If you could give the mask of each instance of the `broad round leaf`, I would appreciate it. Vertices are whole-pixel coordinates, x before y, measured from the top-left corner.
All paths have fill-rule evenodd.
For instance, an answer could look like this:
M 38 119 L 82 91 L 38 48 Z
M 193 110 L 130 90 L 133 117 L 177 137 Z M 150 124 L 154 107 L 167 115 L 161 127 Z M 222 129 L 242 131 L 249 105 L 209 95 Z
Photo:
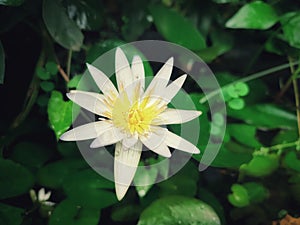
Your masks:
M 231 18 L 226 22 L 226 26 L 227 28 L 231 28 L 238 29 L 236 28 L 251 29 L 257 29 L 264 30 L 269 28 L 273 26 L 278 20 L 277 14 L 276 13 L 272 6 L 268 4 L 261 1 L 256 1 L 247 4 L 240 8 L 238 12 Z
M 159 199 L 152 203 L 149 207 L 145 209 L 141 215 L 139 220 L 138 225 L 151 225 L 155 224 L 164 225 L 172 225 L 176 224 L 187 225 L 220 225 L 220 220 L 214 210 L 210 206 L 203 202 L 199 200 L 192 198 L 181 196 L 171 196 Z
M 117 199 L 114 192 L 114 182 L 110 181 L 98 174 L 92 169 L 87 169 L 72 174 L 64 180 L 63 184 L 63 188 L 68 197 L 74 202 L 85 207 L 90 207 L 98 209 L 104 208 L 109 206 L 117 202 Z M 112 190 L 106 190 L 110 188 Z
M 0 224 L 7 225 L 19 225 L 21 224 L 23 219 L 24 209 L 19 208 L 4 204 L 0 203 Z
M 45 91 L 45 92 L 49 92 L 53 90 L 55 87 L 54 83 L 49 81 L 44 81 L 40 83 L 40 85 L 41 89 Z
M 229 202 L 236 207 L 244 207 L 250 204 L 249 196 L 246 188 L 239 184 L 233 184 L 231 188 L 232 194 L 229 194 L 228 197 Z
M 75 23 L 67 16 L 66 11 L 61 4 L 59 0 L 44 0 L 43 5 L 43 19 L 46 26 L 50 34 L 54 40 L 62 46 L 68 49 L 71 49 L 75 51 L 79 51 L 81 46 L 83 42 L 84 37 L 82 33 Z
M 49 225 L 97 225 L 100 217 L 100 211 L 96 209 L 86 208 L 76 204 L 70 200 L 66 199 L 57 205 L 51 216 L 49 221 Z
M 245 101 L 241 98 L 234 98 L 236 99 L 232 99 L 228 102 L 228 106 L 232 109 L 236 110 L 240 110 L 244 108 L 245 105 Z
M 44 146 L 35 143 L 29 142 L 23 142 L 16 145 L 13 150 L 11 157 L 13 160 L 25 166 L 38 168 L 42 166 L 47 160 L 49 160 L 53 153 L 50 149 Z
M 20 195 L 25 193 L 29 191 L 29 189 L 33 186 L 34 182 L 34 178 L 32 174 L 24 167 L 10 160 L 0 159 L 0 184 L 1 182 L 0 189 L 0 199 L 3 199 Z
M 42 80 L 49 80 L 51 76 L 51 74 L 42 67 L 38 67 L 36 70 L 37 76 Z
M 84 160 L 80 159 L 65 159 L 67 160 L 62 160 L 51 163 L 46 165 L 39 170 L 37 175 L 38 183 L 43 186 L 50 188 L 60 188 L 65 178 L 66 177 L 73 173 L 74 173 L 78 170 L 80 170 L 88 167 L 88 166 Z
M 54 62 L 50 61 L 46 63 L 45 68 L 47 71 L 48 72 L 52 75 L 56 75 L 58 71 L 58 65 Z
M 153 17 L 155 26 L 161 35 L 167 40 L 183 46 L 192 50 L 200 50 L 205 48 L 206 46 L 205 40 L 201 33 L 197 29 L 192 23 L 180 14 L 173 10 L 160 5 L 154 5 L 150 7 L 150 12 Z

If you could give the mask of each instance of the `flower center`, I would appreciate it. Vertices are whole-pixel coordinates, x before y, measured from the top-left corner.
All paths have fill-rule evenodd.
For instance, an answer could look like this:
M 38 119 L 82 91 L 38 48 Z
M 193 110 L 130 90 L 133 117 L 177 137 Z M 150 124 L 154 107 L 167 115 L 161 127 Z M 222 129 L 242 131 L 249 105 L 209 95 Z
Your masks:
M 132 105 L 126 95 L 121 95 L 117 100 L 114 105 L 112 116 L 112 120 L 115 126 L 118 127 L 132 135 L 136 133 L 139 135 L 143 135 L 150 131 L 150 126 L 152 122 L 166 107 L 165 105 L 161 106 L 161 100 L 154 100 L 150 105 L 150 99 L 148 96 L 141 101 L 136 100 Z

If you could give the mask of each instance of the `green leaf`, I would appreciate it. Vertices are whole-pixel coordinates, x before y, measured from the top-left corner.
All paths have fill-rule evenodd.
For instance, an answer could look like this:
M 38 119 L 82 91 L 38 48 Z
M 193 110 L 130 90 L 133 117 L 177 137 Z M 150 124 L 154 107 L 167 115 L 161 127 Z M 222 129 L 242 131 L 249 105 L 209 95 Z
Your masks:
M 220 225 L 220 220 L 215 212 L 210 206 L 203 202 L 199 200 L 192 198 L 181 196 L 170 196 L 163 198 L 159 199 L 152 203 L 149 207 L 145 209 L 141 215 L 139 220 L 138 225 L 151 225 L 155 224 L 164 225 L 185 224 L 204 225 Z
M 244 108 L 245 106 L 245 101 L 241 98 L 236 98 L 229 100 L 228 105 L 231 109 L 236 110 L 240 110 Z
M 10 160 L 0 159 L 0 184 L 1 182 L 0 189 L 0 199 L 3 199 L 20 195 L 25 193 L 29 191 L 29 189 L 33 186 L 34 182 L 34 178 L 32 174 L 24 167 Z
M 297 119 L 295 115 L 276 106 L 272 104 L 257 104 L 255 105 L 247 106 L 240 110 L 232 110 L 229 108 L 227 112 L 229 116 L 238 119 L 245 121 L 247 123 L 263 128 L 270 128 L 268 129 L 277 128 L 284 128 L 295 129 L 297 126 Z
M 1 41 L 0 42 L 0 84 L 3 84 L 4 80 L 5 72 L 5 54 Z
M 244 207 L 249 205 L 250 203 L 250 201 L 248 193 L 246 188 L 239 184 L 233 184 L 231 188 L 232 194 L 229 194 L 228 197 L 229 202 L 236 207 Z
M 298 138 L 298 132 L 295 128 L 295 130 L 280 130 L 277 134 L 273 139 L 271 144 L 274 145 L 285 143 L 292 142 L 296 141 Z
M 160 190 L 159 193 L 160 196 L 173 195 L 183 195 L 192 197 L 196 195 L 197 189 L 197 183 L 199 178 L 198 175 L 197 168 L 193 165 L 194 164 L 188 163 L 177 173 L 169 179 L 157 184 Z
M 132 1 L 130 5 L 124 2 L 123 15 L 122 14 L 123 25 L 121 31 L 122 31 L 122 35 L 126 41 L 136 41 L 145 31 L 151 24 L 149 19 L 147 18 L 149 14 L 147 10 L 145 10 L 145 1 L 140 1 L 134 0 L 136 1 Z
M 248 152 L 240 152 L 234 151 L 223 146 L 222 146 L 216 157 L 212 163 L 211 166 L 225 168 L 239 168 L 241 165 L 250 161 L 252 157 L 252 154 Z M 201 157 L 198 158 L 198 156 L 194 156 L 195 159 L 201 160 Z M 212 145 L 212 149 L 214 149 L 213 147 Z
M 37 101 L 36 101 L 39 106 L 42 107 L 46 107 L 48 105 L 49 97 L 46 93 L 44 94 L 42 94 L 38 96 Z
M 284 35 L 288 42 L 292 47 L 300 48 L 300 42 L 299 38 L 300 32 L 300 13 L 298 12 L 290 12 L 282 16 L 280 22 L 281 22 Z
M 62 94 L 60 92 L 53 90 L 55 91 L 52 91 L 50 99 L 49 98 L 47 113 L 48 111 L 48 116 L 51 127 L 54 131 L 56 135 L 57 139 L 67 130 L 68 130 L 72 123 L 72 109 L 73 103 L 70 101 L 64 101 L 63 98 Z
M 38 67 L 36 70 L 37 76 L 42 80 L 49 80 L 51 78 L 51 74 L 42 67 Z
M 86 30 L 100 30 L 100 29 L 103 24 L 104 18 L 105 18 L 103 14 L 104 10 L 103 4 L 96 0 L 87 0 L 83 1 L 71 0 L 67 0 L 67 6 L 68 14 L 71 19 L 76 22 L 77 26 L 81 29 Z
M 77 26 L 67 15 L 65 10 L 62 6 L 59 0 L 44 0 L 43 5 L 43 19 L 46 26 L 50 34 L 55 41 L 62 46 L 68 49 L 71 49 L 75 51 L 79 51 L 81 46 L 83 42 L 84 37 L 80 30 Z
M 250 147 L 256 148 L 260 148 L 262 145 L 262 144 L 258 142 L 255 136 L 256 136 L 256 127 L 254 126 L 249 125 L 245 124 L 229 124 L 227 127 L 227 128 L 229 132 L 230 136 L 234 137 L 240 143 Z
M 73 174 L 64 179 L 63 186 L 64 191 L 71 200 L 77 204 L 81 205 L 84 207 L 89 207 L 99 209 L 105 208 L 117 202 L 117 199 L 114 192 L 106 189 L 114 189 L 114 183 L 108 180 L 97 173 L 91 169 L 86 169 Z
M 115 221 L 119 222 L 136 221 L 139 217 L 141 213 L 142 209 L 143 208 L 139 205 L 131 204 L 125 204 L 123 205 L 118 206 L 114 208 L 113 209 L 111 215 L 112 220 Z
M 12 206 L 0 203 L 0 224 L 11 225 L 19 225 L 21 224 L 23 219 L 24 209 L 19 208 Z
M 39 170 L 37 175 L 37 179 L 39 184 L 45 187 L 52 188 L 56 189 L 61 187 L 62 183 L 66 177 L 75 172 L 78 170 L 84 169 L 89 167 L 83 159 L 66 159 L 64 160 L 60 160 L 46 165 Z
M 263 30 L 268 29 L 274 25 L 278 20 L 278 17 L 275 11 L 272 7 L 272 6 L 268 4 L 261 1 L 257 1 L 246 4 L 241 8 L 240 8 L 238 12 L 231 18 L 227 21 L 225 26 L 228 28 L 232 28 L 236 29 L 240 28 L 245 29 L 258 29 Z
M 248 183 L 244 183 L 243 185 L 246 189 L 247 190 L 250 201 L 252 204 L 255 203 L 259 203 L 263 201 L 267 198 L 269 197 L 269 192 L 261 183 L 253 182 L 246 182 Z
M 77 88 L 78 85 L 82 77 L 82 75 L 78 75 L 74 76 L 67 84 L 67 87 L 70 88 Z
M 53 153 L 50 148 L 35 143 L 29 142 L 21 142 L 14 147 L 13 150 L 11 157 L 13 160 L 17 162 L 30 168 L 30 167 L 37 168 L 41 167 L 43 164 L 49 160 Z
M 202 60 L 208 63 L 212 62 L 215 59 L 219 56 L 229 51 L 233 46 L 233 38 L 225 33 L 221 31 L 220 31 L 213 33 L 211 36 L 212 46 L 203 49 L 198 51 L 197 54 Z
M 40 84 L 41 89 L 45 91 L 45 92 L 49 92 L 53 90 L 55 87 L 54 83 L 49 81 L 42 81 Z
M 279 166 L 279 160 L 278 155 L 274 154 L 271 154 L 267 155 L 254 155 L 251 161 L 247 164 L 243 164 L 240 168 L 240 172 L 247 175 L 255 177 L 262 177 L 267 176 L 273 173 Z
M 0 0 L 0 5 L 11 6 L 19 6 L 23 4 L 25 0 Z
M 221 221 L 221 224 L 226 224 L 224 209 L 218 198 L 211 192 L 204 188 L 200 187 L 198 193 L 200 200 L 206 203 L 212 207 L 218 215 Z
M 285 166 L 298 172 L 300 172 L 300 158 L 299 160 L 295 151 L 291 151 L 289 152 L 285 155 L 285 156 L 283 161 Z
M 57 74 L 58 72 L 58 66 L 55 62 L 49 61 L 48 61 L 45 66 L 46 71 L 50 73 L 52 76 Z
M 106 52 L 112 49 L 125 44 L 125 42 L 121 40 L 117 39 L 109 39 L 97 43 L 92 46 L 88 49 L 87 54 L 86 60 L 88 63 L 92 63 L 100 56 Z
M 57 144 L 57 148 L 60 154 L 65 157 L 81 157 L 81 154 L 79 150 L 78 149 L 76 142 L 60 142 Z
M 138 194 L 140 197 L 144 197 L 151 188 L 155 182 L 158 174 L 158 169 L 155 167 L 147 166 L 147 168 L 142 167 L 145 165 L 141 162 L 140 163 L 138 168 L 134 177 L 134 183 L 138 186 L 135 186 L 136 189 Z M 142 184 L 141 183 L 149 184 L 150 185 L 141 186 L 137 184 Z
M 100 212 L 96 209 L 86 208 L 76 204 L 70 200 L 69 199 L 65 199 L 65 200 L 59 203 L 56 207 L 51 216 L 50 215 L 49 225 L 63 225 L 61 224 L 68 225 L 97 225 L 99 221 L 100 216 Z
M 160 5 L 154 5 L 150 7 L 150 12 L 153 17 L 155 26 L 159 32 L 166 40 L 183 46 L 191 50 L 195 50 L 195 51 L 203 49 L 206 47 L 205 39 L 202 35 L 192 23 L 180 14 L 173 10 Z

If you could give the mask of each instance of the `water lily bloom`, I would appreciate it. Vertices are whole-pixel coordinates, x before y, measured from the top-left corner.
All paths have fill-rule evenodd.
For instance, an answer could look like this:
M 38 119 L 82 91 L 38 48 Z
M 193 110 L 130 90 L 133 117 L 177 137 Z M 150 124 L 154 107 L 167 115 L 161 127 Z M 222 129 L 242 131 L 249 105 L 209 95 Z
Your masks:
M 143 63 L 139 56 L 134 56 L 132 61 L 131 66 L 122 50 L 117 47 L 115 58 L 115 69 L 117 84 L 117 89 L 114 85 L 104 73 L 92 65 L 87 64 L 88 70 L 103 94 L 74 90 L 67 94 L 68 98 L 82 107 L 99 116 L 99 121 L 89 123 L 74 128 L 63 134 L 60 139 L 66 141 L 77 141 L 90 139 L 94 139 L 89 147 L 96 148 L 116 143 L 114 157 L 114 179 L 117 198 L 121 200 L 127 191 L 134 177 L 141 155 L 143 145 L 152 151 L 165 157 L 171 157 L 171 153 L 169 147 L 191 153 L 199 153 L 200 151 L 191 143 L 177 135 L 169 131 L 164 125 L 173 124 L 180 124 L 191 120 L 201 115 L 201 111 L 191 110 L 183 110 L 168 108 L 168 104 L 181 88 L 187 76 L 183 75 L 178 78 L 169 84 L 173 66 L 173 58 L 171 58 L 162 66 L 145 91 L 145 73 Z

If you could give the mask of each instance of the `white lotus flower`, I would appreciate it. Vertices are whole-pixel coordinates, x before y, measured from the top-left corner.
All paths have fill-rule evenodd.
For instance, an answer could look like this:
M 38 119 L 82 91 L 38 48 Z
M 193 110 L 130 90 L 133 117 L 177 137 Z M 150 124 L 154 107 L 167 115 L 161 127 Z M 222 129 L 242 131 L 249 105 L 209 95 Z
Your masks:
M 75 128 L 63 134 L 60 139 L 66 141 L 77 141 L 90 139 L 94 139 L 90 146 L 92 148 L 100 147 L 116 143 L 115 150 L 114 175 L 116 194 L 118 199 L 121 200 L 127 191 L 132 181 L 140 159 L 143 145 L 154 152 L 165 157 L 170 157 L 171 153 L 169 147 L 192 153 L 200 153 L 196 146 L 165 128 L 159 125 L 177 124 L 183 123 L 191 120 L 201 115 L 201 111 L 189 110 L 179 110 L 166 107 L 168 104 L 181 88 L 187 76 L 183 75 L 168 85 L 172 71 L 173 65 L 173 58 L 170 58 L 159 71 L 145 91 L 145 73 L 142 61 L 138 55 L 133 57 L 131 68 L 125 55 L 121 49 L 117 47 L 115 61 L 115 65 L 116 77 L 118 90 L 105 74 L 94 66 L 87 64 L 88 70 L 103 94 L 75 90 L 67 94 L 68 98 L 82 107 L 100 116 L 99 121 L 86 124 Z

